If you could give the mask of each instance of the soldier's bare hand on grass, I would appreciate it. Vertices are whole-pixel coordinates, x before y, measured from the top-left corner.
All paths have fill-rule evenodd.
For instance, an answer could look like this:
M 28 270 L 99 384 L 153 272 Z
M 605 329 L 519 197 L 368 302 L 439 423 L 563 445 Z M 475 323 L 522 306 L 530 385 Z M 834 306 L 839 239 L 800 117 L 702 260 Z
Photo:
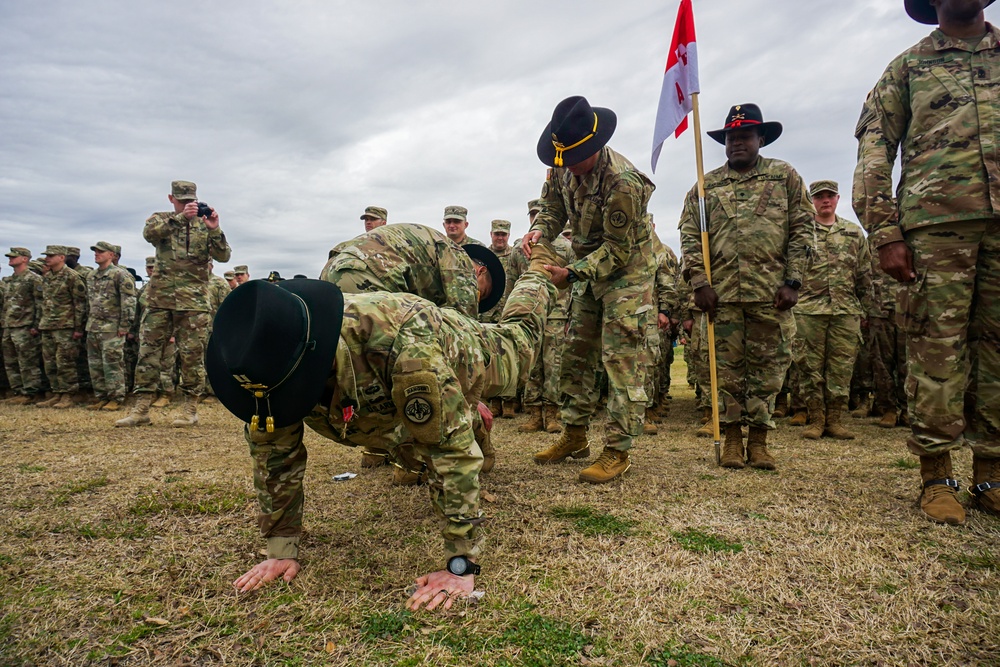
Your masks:
M 451 609 L 454 599 L 468 597 L 474 590 L 475 575 L 457 576 L 445 570 L 440 570 L 420 577 L 416 579 L 417 589 L 407 601 L 408 610 L 415 611 L 425 604 L 428 611 L 432 611 L 443 603 L 443 609 Z
M 280 577 L 287 583 L 292 581 L 301 568 L 296 559 L 269 559 L 256 565 L 232 583 L 239 593 L 260 589 L 263 585 Z

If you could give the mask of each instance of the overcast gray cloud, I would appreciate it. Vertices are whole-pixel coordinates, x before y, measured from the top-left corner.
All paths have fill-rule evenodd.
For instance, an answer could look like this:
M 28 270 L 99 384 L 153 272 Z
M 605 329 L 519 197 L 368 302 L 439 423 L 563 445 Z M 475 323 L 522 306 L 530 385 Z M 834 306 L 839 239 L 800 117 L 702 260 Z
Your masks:
M 649 174 L 652 129 L 677 1 L 544 3 L 522 0 L 488 3 L 372 1 L 145 3 L 104 0 L 7 2 L 0 31 L 0 244 L 29 246 L 37 255 L 50 242 L 86 247 L 101 239 L 124 245 L 123 263 L 138 267 L 153 248 L 141 238 L 142 223 L 151 212 L 166 209 L 171 179 L 196 180 L 201 198 L 217 208 L 234 253 L 231 264 L 246 263 L 257 278 L 272 270 L 316 276 L 331 246 L 364 230 L 358 218 L 366 205 L 386 206 L 392 222 L 418 222 L 439 227 L 444 206 L 456 203 L 470 208 L 470 234 L 486 242 L 491 218 L 511 219 L 516 235 L 526 231 L 526 201 L 537 196 L 544 173 L 534 148 L 556 102 L 575 93 L 616 111 L 620 121 L 611 145 Z M 854 126 L 864 97 L 890 59 L 929 31 L 904 15 L 901 0 L 694 0 L 699 49 L 703 130 L 719 128 L 731 104 L 756 101 L 767 119 L 784 123 L 784 135 L 763 153 L 791 162 L 807 181 L 828 177 L 849 185 L 855 162 Z M 692 131 L 663 148 L 651 205 L 662 239 L 677 249 L 676 224 L 683 196 L 695 181 Z M 724 162 L 723 147 L 705 138 L 706 170 Z M 839 212 L 852 218 L 846 196 Z

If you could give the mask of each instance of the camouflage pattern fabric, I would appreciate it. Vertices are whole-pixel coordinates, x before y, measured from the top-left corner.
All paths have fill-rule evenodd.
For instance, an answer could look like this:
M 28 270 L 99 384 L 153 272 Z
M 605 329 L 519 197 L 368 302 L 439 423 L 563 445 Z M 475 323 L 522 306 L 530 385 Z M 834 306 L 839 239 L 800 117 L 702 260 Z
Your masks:
M 126 343 L 125 354 L 127 373 L 127 386 L 133 391 L 135 384 L 135 371 L 138 360 L 140 331 L 147 307 L 145 285 L 137 291 L 136 305 L 136 313 L 131 331 L 132 335 Z M 159 381 L 153 391 L 172 393 L 175 389 L 176 381 L 175 377 L 177 353 L 176 344 L 170 340 L 173 335 L 171 331 L 166 339 L 160 356 Z
M 54 393 L 76 393 L 79 389 L 79 377 L 76 364 L 80 354 L 80 343 L 73 337 L 74 329 L 49 329 L 41 331 L 41 345 L 44 370 Z
M 40 284 L 36 289 L 40 291 L 41 298 L 40 313 L 37 329 L 44 330 L 69 329 L 73 331 L 84 332 L 87 314 L 87 295 L 85 281 L 74 271 L 65 266 L 58 271 L 49 271 L 42 279 Z
M 494 323 L 498 322 L 503 311 L 503 307 L 509 294 L 509 290 L 512 285 L 512 281 L 508 280 L 505 286 L 504 294 L 496 305 L 488 311 L 479 316 L 480 321 Z M 497 256 L 500 261 L 506 275 L 509 271 L 510 262 L 513 250 L 513 246 L 508 246 L 502 253 L 498 252 L 490 245 L 490 250 Z
M 795 360 L 799 373 L 799 383 L 798 394 L 805 403 L 818 402 L 830 407 L 846 409 L 855 359 L 860 341 L 860 317 L 856 315 L 815 315 L 797 312 L 797 306 L 794 315 L 796 334 L 793 345 Z
M 873 390 L 873 408 L 879 413 L 890 411 L 905 411 L 907 407 L 905 388 L 907 372 L 906 343 L 905 336 L 896 323 L 895 312 L 889 317 L 875 317 L 870 319 L 868 340 L 871 353 L 871 359 Z
M 166 387 L 162 379 L 163 373 L 172 375 L 175 358 L 171 356 L 170 336 L 175 339 L 176 357 L 180 367 L 180 389 L 188 396 L 200 396 L 204 394 L 206 376 L 204 364 L 205 349 L 212 318 L 210 312 L 192 311 L 176 311 L 150 307 L 145 312 L 141 326 L 140 350 L 135 372 L 135 393 L 162 391 L 171 391 L 173 384 L 172 376 Z
M 441 233 L 424 226 L 415 224 L 392 224 L 379 227 L 367 233 L 338 245 L 331 252 L 331 256 L 321 273 L 320 279 L 335 283 L 346 293 L 356 293 L 380 291 L 401 292 L 419 295 L 438 305 L 451 307 L 471 317 L 478 317 L 479 294 L 474 265 L 467 253 Z
M 126 377 L 124 361 L 125 335 L 131 330 L 136 309 L 136 299 L 134 281 L 125 269 L 111 265 L 107 268 L 92 271 L 87 278 L 89 311 L 87 326 L 86 348 L 90 381 L 97 397 L 104 400 L 124 401 L 126 393 Z
M 512 291 L 499 324 L 483 324 L 452 309 L 437 307 L 428 301 L 409 294 L 376 293 L 346 294 L 341 339 L 328 386 L 329 404 L 317 405 L 304 422 L 322 436 L 349 445 L 395 450 L 405 442 L 412 442 L 412 454 L 428 465 L 430 498 L 444 538 L 446 555 L 480 556 L 482 543 L 478 474 L 484 457 L 473 435 L 472 413 L 481 399 L 496 396 L 529 373 L 555 288 L 544 275 L 529 270 Z M 301 423 L 272 432 L 244 430 L 255 465 L 255 483 L 260 504 L 259 527 L 268 544 L 268 558 L 296 558 L 302 523 L 303 482 L 307 457 Z M 341 408 L 350 401 L 357 405 L 353 419 L 346 422 Z
M 210 278 L 208 290 L 209 290 L 209 301 L 210 313 L 214 316 L 222 302 L 231 290 L 227 281 L 219 276 L 212 274 Z
M 125 339 L 116 332 L 89 332 L 86 341 L 86 346 L 89 364 L 89 372 L 95 396 L 103 400 L 113 400 L 120 403 L 124 401 L 127 393 L 126 375 L 124 360 L 124 349 Z
M 167 212 L 157 212 L 146 221 L 143 233 L 144 238 L 155 247 L 156 262 L 146 290 L 146 298 L 150 308 L 198 312 L 210 312 L 208 289 L 210 274 L 208 264 L 211 259 L 221 263 L 229 262 L 231 250 L 221 229 L 209 230 L 201 217 L 195 217 L 189 220 L 181 213 Z
M 851 377 L 849 390 L 851 395 L 866 396 L 874 390 L 873 362 L 870 338 L 870 319 L 867 328 L 862 326 Z M 797 362 L 793 361 L 793 367 Z
M 32 395 L 41 391 L 41 342 L 39 336 L 31 334 L 31 329 L 36 329 L 40 317 L 41 295 L 40 289 L 42 278 L 28 269 L 19 274 L 14 274 L 4 279 L 6 290 L 0 325 L 3 329 L 2 340 L 3 362 L 10 387 L 20 394 Z
M 674 358 L 673 342 L 675 334 L 670 330 L 660 330 L 655 320 L 650 335 L 650 345 L 653 362 L 647 378 L 647 393 L 649 397 L 649 406 L 658 405 L 670 391 L 670 368 Z M 672 249 L 662 243 L 654 233 L 653 237 L 654 255 L 656 264 L 655 285 L 655 296 L 659 313 L 663 313 L 676 318 L 679 311 L 677 291 L 677 282 L 679 267 L 676 256 Z
M 588 425 L 597 406 L 597 369 L 602 366 L 607 375 L 609 388 L 605 434 L 607 447 L 624 451 L 630 449 L 633 438 L 641 433 L 647 400 L 646 377 L 650 364 L 650 351 L 646 342 L 650 324 L 656 317 L 653 290 L 655 271 L 652 243 L 652 228 L 646 208 L 655 186 L 624 157 L 605 146 L 601 150 L 592 171 L 579 179 L 566 168 L 550 169 L 540 194 L 541 209 L 530 228 L 552 242 L 569 223 L 576 261 L 568 266 L 580 279 L 574 286 L 562 365 L 561 389 L 564 396 L 560 419 L 567 425 Z

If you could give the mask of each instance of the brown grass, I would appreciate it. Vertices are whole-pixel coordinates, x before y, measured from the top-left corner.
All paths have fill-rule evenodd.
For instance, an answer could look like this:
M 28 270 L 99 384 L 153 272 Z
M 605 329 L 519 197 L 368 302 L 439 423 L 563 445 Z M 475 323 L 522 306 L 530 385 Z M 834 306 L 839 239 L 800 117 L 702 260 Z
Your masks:
M 79 409 L 62 411 L 0 406 L 3 495 L 0 505 L 0 665 L 245 665 L 388 664 L 397 665 L 997 665 L 1000 645 L 1000 520 L 972 511 L 964 528 L 929 524 L 913 507 L 918 478 L 903 447 L 904 430 L 885 431 L 856 419 L 849 424 L 863 437 L 853 442 L 805 442 L 787 425 L 772 436 L 779 472 L 725 471 L 713 465 L 710 441 L 696 438 L 692 393 L 678 386 L 672 414 L 658 436 L 643 437 L 634 450 L 634 466 L 625 481 L 595 488 L 575 482 L 583 461 L 539 468 L 529 455 L 556 436 L 519 434 L 516 421 L 499 420 L 494 434 L 501 458 L 483 484 L 497 499 L 484 505 L 490 515 L 482 601 L 445 613 L 405 613 L 402 605 L 414 577 L 442 564 L 440 541 L 424 490 L 391 488 L 387 469 L 358 470 L 358 453 L 310 434 L 304 569 L 292 585 L 274 585 L 257 594 L 236 596 L 230 583 L 261 556 L 249 462 L 238 424 L 219 405 L 203 406 L 198 430 L 171 429 L 167 411 L 154 411 L 154 427 L 126 430 L 110 428 L 115 417 Z M 970 455 L 958 454 L 955 469 L 968 479 Z M 350 482 L 332 482 L 332 475 L 350 470 L 361 474 Z

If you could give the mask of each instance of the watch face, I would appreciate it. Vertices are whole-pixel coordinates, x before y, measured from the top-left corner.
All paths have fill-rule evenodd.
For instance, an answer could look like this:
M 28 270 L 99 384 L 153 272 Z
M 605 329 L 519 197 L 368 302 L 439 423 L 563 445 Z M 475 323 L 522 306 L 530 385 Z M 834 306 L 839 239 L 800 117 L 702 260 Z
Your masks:
M 463 576 L 468 568 L 468 563 L 464 557 L 458 556 L 449 559 L 447 566 L 448 571 L 457 576 Z

